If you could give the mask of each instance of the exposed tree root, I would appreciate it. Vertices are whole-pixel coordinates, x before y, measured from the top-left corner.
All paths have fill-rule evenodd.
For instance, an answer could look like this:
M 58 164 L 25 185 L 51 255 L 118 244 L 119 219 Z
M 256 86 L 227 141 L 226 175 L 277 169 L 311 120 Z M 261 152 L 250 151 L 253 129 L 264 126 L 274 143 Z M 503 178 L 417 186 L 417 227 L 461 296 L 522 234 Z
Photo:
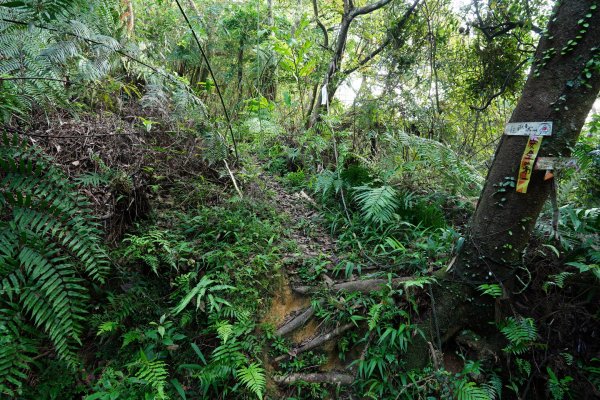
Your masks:
M 275 382 L 283 384 L 291 384 L 300 381 L 312 383 L 326 383 L 338 385 L 351 385 L 355 380 L 355 376 L 350 374 L 331 372 L 327 373 L 296 373 L 285 376 L 278 376 L 274 377 Z
M 330 290 L 335 291 L 345 290 L 350 291 L 358 291 L 363 293 L 367 293 L 379 290 L 388 284 L 388 279 L 370 279 L 366 280 L 361 280 L 342 282 L 329 286 Z M 293 288 L 294 291 L 301 294 L 309 294 L 316 291 L 321 287 L 317 286 L 299 286 Z M 414 277 L 401 277 L 392 279 L 392 285 L 396 286 L 401 283 L 414 279 Z
M 274 359 L 275 362 L 279 362 L 283 360 L 289 356 L 295 356 L 298 354 L 315 348 L 340 335 L 351 328 L 355 326 L 352 322 L 341 326 L 326 334 L 318 336 L 301 346 L 293 350 L 288 354 L 281 355 Z
M 276 332 L 277 335 L 283 336 L 301 327 L 314 315 L 315 311 L 313 307 L 309 305 L 306 309 L 291 320 L 279 328 Z

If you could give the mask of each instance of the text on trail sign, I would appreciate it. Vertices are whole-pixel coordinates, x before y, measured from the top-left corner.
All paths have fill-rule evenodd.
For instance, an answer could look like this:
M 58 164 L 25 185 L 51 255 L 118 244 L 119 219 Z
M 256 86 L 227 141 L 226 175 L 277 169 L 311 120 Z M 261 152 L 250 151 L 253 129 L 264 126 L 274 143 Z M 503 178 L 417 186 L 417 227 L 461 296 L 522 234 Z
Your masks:
M 551 136 L 552 132 L 552 122 L 548 121 L 549 122 L 525 122 L 509 123 L 506 125 L 504 133 L 511 136 L 530 136 L 534 135 L 539 136 Z

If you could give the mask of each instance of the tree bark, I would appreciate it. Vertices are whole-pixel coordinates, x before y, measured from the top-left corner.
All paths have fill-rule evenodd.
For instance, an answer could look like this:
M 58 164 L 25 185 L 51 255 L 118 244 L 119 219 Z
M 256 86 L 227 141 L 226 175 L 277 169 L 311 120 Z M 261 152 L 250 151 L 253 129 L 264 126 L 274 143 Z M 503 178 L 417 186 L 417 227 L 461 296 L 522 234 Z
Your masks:
M 500 185 L 517 178 L 521 160 L 528 138 L 521 136 L 504 136 L 499 143 L 474 215 L 464 248 L 450 273 L 439 273 L 439 285 L 434 286 L 432 310 L 429 322 L 422 325 L 433 343 L 435 336 L 443 342 L 465 326 L 484 325 L 495 317 L 496 305 L 477 295 L 476 286 L 485 283 L 499 283 L 509 297 L 512 288 L 511 284 L 538 217 L 551 189 L 551 181 L 544 181 L 544 171 L 533 171 L 527 193 L 517 193 L 514 187 Z M 600 91 L 600 70 L 593 68 L 600 60 L 600 24 L 592 23 L 597 14 L 593 0 L 572 0 L 558 2 L 547 29 L 548 33 L 542 36 L 535 55 L 535 60 L 521 97 L 509 122 L 532 122 L 553 121 L 553 135 L 543 138 L 539 155 L 546 157 L 569 156 L 590 110 Z M 409 353 L 409 365 L 421 366 L 427 354 L 427 343 L 417 340 Z M 583 23 L 589 23 L 589 28 L 584 28 Z M 573 47 L 569 40 L 577 41 Z M 508 190 L 499 192 L 500 187 Z
M 315 312 L 315 308 L 311 305 L 298 315 L 288 322 L 279 328 L 276 332 L 277 336 L 282 336 L 286 335 L 303 326 L 307 321 L 311 319 Z
M 267 0 L 267 22 L 268 26 L 272 27 L 274 25 L 273 10 L 273 0 Z
M 288 354 L 280 355 L 274 359 L 275 362 L 279 362 L 291 356 L 294 357 L 301 353 L 308 351 L 320 346 L 325 343 L 333 339 L 354 327 L 357 327 L 352 322 L 347 324 L 343 325 L 326 334 L 321 335 L 314 338 L 308 342 L 294 349 Z
M 359 280 L 336 283 L 329 288 L 333 292 L 337 292 L 343 290 L 350 291 L 348 292 L 357 291 L 363 293 L 368 293 L 382 289 L 391 282 L 387 279 L 370 279 L 366 280 Z M 320 289 L 320 286 L 299 286 L 292 289 L 299 294 L 309 294 Z M 415 277 L 408 277 L 392 278 L 391 284 L 394 288 L 405 282 L 415 279 Z
M 264 86 L 262 95 L 268 100 L 272 102 L 276 101 L 277 95 L 277 89 L 278 85 L 277 78 L 277 67 L 276 63 L 270 63 L 264 67 L 266 69 L 262 72 L 261 81 L 261 86 Z M 268 0 L 267 5 L 268 9 L 267 18 L 267 24 L 269 29 L 273 30 L 274 26 L 273 7 L 273 0 Z M 274 53 L 271 57 L 275 58 Z
M 585 71 L 588 60 L 600 60 L 600 24 L 590 23 L 590 28 L 573 50 L 564 55 L 559 54 L 568 41 L 574 39 L 582 28 L 577 22 L 588 13 L 595 13 L 589 8 L 596 2 L 589 0 L 573 0 L 566 2 L 560 2 L 548 27 L 548 35 L 542 38 L 538 46 L 531 72 L 510 122 L 553 121 L 552 135 L 543 139 L 539 155 L 543 157 L 569 156 L 571 149 L 575 144 L 588 114 L 600 90 L 600 75 L 597 71 Z M 489 276 L 488 266 L 500 281 L 512 272 L 510 267 L 519 262 L 543 205 L 550 193 L 551 181 L 544 181 L 544 171 L 533 171 L 527 193 L 517 193 L 514 189 L 498 193 L 498 185 L 506 182 L 506 177 L 517 177 L 520 163 L 528 138 L 520 136 L 509 136 L 503 135 L 499 144 L 473 219 L 471 234 L 471 250 L 484 258 L 486 267 L 476 269 L 480 279 Z M 543 66 L 542 59 L 552 48 L 557 54 Z M 463 274 L 474 269 L 463 263 L 457 271 Z M 593 73 L 590 78 L 585 77 L 587 72 Z

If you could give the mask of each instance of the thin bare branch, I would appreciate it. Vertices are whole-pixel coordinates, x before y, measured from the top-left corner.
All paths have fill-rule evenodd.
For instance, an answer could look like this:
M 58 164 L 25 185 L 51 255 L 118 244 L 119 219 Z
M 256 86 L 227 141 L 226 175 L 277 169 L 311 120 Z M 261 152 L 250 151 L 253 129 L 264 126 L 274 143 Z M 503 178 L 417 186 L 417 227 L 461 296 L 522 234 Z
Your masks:
M 508 87 L 508 85 L 517 71 L 528 61 L 528 59 L 524 59 L 512 69 L 506 77 L 504 81 L 500 90 L 492 95 L 488 99 L 484 105 L 480 107 L 470 106 L 471 109 L 477 111 L 483 111 L 489 107 L 494 99 L 501 95 L 505 92 Z
M 394 27 L 392 30 L 388 31 L 386 40 L 377 48 L 373 51 L 367 56 L 359 61 L 357 65 L 353 67 L 343 71 L 343 75 L 348 75 L 355 71 L 359 68 L 366 64 L 374 58 L 384 50 L 392 41 L 392 37 L 393 33 L 392 31 L 396 31 L 404 27 L 407 22 L 409 18 L 413 13 L 421 0 L 415 0 L 411 7 L 407 10 L 400 20 Z
M 325 26 L 321 21 L 318 14 L 318 9 L 317 0 L 312 0 L 313 10 L 315 18 L 315 20 L 320 29 L 322 30 L 324 38 L 323 47 L 329 49 L 329 41 L 328 34 L 327 30 Z
M 350 18 L 352 19 L 360 15 L 368 14 L 381 8 L 390 3 L 393 0 L 380 0 L 378 1 L 359 8 L 355 8 L 350 11 Z

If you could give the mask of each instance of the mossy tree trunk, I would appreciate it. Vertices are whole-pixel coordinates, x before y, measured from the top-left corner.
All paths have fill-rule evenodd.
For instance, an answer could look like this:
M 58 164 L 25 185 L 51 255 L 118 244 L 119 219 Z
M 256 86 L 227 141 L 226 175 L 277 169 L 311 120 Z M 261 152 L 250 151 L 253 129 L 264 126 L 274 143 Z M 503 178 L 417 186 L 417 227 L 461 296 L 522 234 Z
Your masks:
M 503 136 L 499 143 L 482 192 L 462 251 L 450 272 L 442 274 L 434 290 L 435 302 L 430 324 L 424 324 L 424 329 L 428 332 L 433 343 L 446 340 L 463 327 L 487 326 L 498 306 L 479 296 L 475 288 L 482 283 L 501 284 L 507 295 L 511 295 L 511 284 L 540 212 L 551 191 L 552 181 L 544 179 L 544 171 L 533 171 L 527 193 L 517 193 L 513 187 L 506 186 L 506 192 L 498 192 L 499 185 L 518 175 L 520 163 L 528 138 L 523 136 Z M 600 6 L 595 0 L 571 0 L 558 2 L 545 34 L 541 37 L 529 76 L 510 122 L 532 122 L 553 121 L 552 136 L 543 138 L 539 156 L 550 157 L 562 157 L 569 156 L 590 110 L 600 91 L 600 24 L 598 20 Z M 428 346 L 424 343 L 415 343 L 414 354 L 410 355 L 413 364 L 421 364 Z

